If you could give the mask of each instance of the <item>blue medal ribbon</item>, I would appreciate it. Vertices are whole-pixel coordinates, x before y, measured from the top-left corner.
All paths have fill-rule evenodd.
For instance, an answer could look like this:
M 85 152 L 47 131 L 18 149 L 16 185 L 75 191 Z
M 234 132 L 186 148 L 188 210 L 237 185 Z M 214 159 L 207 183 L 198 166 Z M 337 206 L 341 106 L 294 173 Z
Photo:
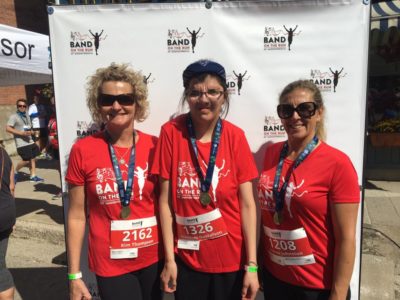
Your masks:
M 188 114 L 187 119 L 187 127 L 189 134 L 191 145 L 196 158 L 195 166 L 200 182 L 201 186 L 200 188 L 202 193 L 208 193 L 211 185 L 213 173 L 216 161 L 216 158 L 220 141 L 222 129 L 222 122 L 219 117 L 214 131 L 210 153 L 209 161 L 206 173 L 205 179 L 202 173 L 198 159 L 198 150 L 196 142 L 195 131 L 192 120 L 190 114 Z
M 276 171 L 274 179 L 273 189 L 273 193 L 275 202 L 275 212 L 281 212 L 283 208 L 284 204 L 284 195 L 285 195 L 289 180 L 295 168 L 297 168 L 307 157 L 314 149 L 318 143 L 319 139 L 315 135 L 312 140 L 308 143 L 306 147 L 299 155 L 296 160 L 290 168 L 287 173 L 285 177 L 285 181 L 279 191 L 279 184 L 283 166 L 284 160 L 288 153 L 288 142 L 286 141 L 281 151 L 278 165 Z
M 133 139 L 133 145 L 131 150 L 129 162 L 128 167 L 128 176 L 126 190 L 122 179 L 122 175 L 116 155 L 113 147 L 111 143 L 111 138 L 108 132 L 105 131 L 107 138 L 110 154 L 113 167 L 116 178 L 121 206 L 126 207 L 124 206 L 129 206 L 132 192 L 133 188 L 134 177 L 135 159 L 135 133 Z

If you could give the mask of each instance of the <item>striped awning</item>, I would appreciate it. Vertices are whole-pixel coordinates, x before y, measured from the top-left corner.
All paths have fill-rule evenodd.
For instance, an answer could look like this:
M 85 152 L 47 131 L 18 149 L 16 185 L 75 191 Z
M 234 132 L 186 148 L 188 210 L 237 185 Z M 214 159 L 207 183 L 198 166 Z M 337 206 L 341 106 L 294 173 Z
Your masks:
M 392 0 L 394 1 L 389 1 L 372 4 L 371 11 L 371 30 L 375 29 L 379 29 L 384 31 L 391 27 L 396 27 L 400 30 L 400 0 Z

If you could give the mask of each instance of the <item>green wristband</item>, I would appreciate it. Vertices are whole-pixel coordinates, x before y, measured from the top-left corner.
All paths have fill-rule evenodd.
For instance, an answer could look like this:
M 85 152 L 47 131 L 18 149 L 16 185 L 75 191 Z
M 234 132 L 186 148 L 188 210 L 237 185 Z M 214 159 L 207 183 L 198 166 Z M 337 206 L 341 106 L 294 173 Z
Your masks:
M 258 266 L 255 266 L 245 265 L 244 270 L 250 273 L 257 273 L 258 271 Z
M 68 279 L 70 280 L 74 280 L 82 278 L 82 272 L 77 272 L 79 273 L 68 273 Z

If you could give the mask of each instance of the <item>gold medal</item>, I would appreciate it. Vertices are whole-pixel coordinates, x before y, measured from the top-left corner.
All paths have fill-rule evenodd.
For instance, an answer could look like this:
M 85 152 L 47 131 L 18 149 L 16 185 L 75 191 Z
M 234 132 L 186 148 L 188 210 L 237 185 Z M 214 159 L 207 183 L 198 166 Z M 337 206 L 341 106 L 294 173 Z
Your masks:
M 283 222 L 283 213 L 281 212 L 275 212 L 273 218 L 274 223 L 277 225 L 281 225 Z
M 123 219 L 127 219 L 130 215 L 130 210 L 129 206 L 123 206 L 121 211 L 120 216 Z
M 200 195 L 200 201 L 203 206 L 206 206 L 210 204 L 211 202 L 211 197 L 208 192 L 201 192 Z

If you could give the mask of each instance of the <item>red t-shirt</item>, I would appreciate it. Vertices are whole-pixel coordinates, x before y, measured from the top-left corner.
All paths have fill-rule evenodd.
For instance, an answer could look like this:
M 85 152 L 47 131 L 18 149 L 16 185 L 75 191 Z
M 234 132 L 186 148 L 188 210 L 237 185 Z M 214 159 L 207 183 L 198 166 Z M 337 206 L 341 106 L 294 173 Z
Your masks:
M 84 186 L 88 208 L 89 234 L 88 245 L 89 267 L 95 274 L 106 277 L 124 274 L 146 267 L 158 261 L 163 253 L 160 248 L 162 240 L 159 236 L 159 244 L 138 249 L 138 257 L 131 259 L 110 259 L 110 220 L 120 220 L 121 206 L 115 177 L 107 142 L 102 131 L 94 135 L 81 139 L 74 144 L 70 153 L 68 169 L 66 179 L 71 184 Z M 130 206 L 131 213 L 128 219 L 137 219 L 155 216 L 158 211 L 157 205 L 158 197 L 158 177 L 149 173 L 153 159 L 157 138 L 141 132 L 137 131 L 139 137 L 136 147 L 134 186 L 134 195 L 131 199 Z M 115 147 L 118 160 L 123 155 L 127 164 L 120 164 L 122 177 L 126 184 L 130 151 L 126 148 Z
M 266 150 L 263 170 L 258 185 L 258 193 L 262 214 L 262 223 L 273 230 L 277 229 L 285 231 L 292 231 L 299 228 L 304 228 L 315 262 L 310 264 L 300 265 L 282 265 L 272 261 L 268 250 L 264 247 L 264 263 L 267 269 L 277 278 L 290 284 L 319 289 L 330 289 L 332 284 L 334 251 L 335 241 L 330 211 L 329 207 L 330 203 L 358 203 L 360 199 L 360 194 L 356 172 L 349 158 L 342 152 L 322 142 L 293 172 L 289 180 L 288 187 L 285 194 L 283 213 L 283 221 L 281 225 L 276 225 L 273 220 L 275 208 L 275 202 L 272 195 L 272 190 L 275 174 L 283 144 L 283 142 L 272 145 Z M 293 160 L 285 159 L 280 182 L 280 189 L 289 167 L 293 164 Z M 262 231 L 264 246 L 287 247 L 287 245 L 274 245 Z
M 154 161 L 152 172 L 170 181 L 173 209 L 175 214 L 185 217 L 195 216 L 209 212 L 216 208 L 219 208 L 228 230 L 227 235 L 214 239 L 201 241 L 200 250 L 191 250 L 175 249 L 183 261 L 193 269 L 203 272 L 216 273 L 237 271 L 243 262 L 245 251 L 243 243 L 239 199 L 239 185 L 254 179 L 258 174 L 250 148 L 242 130 L 227 121 L 222 121 L 222 132 L 216 160 L 212 183 L 209 192 L 212 198 L 211 204 L 205 207 L 199 202 L 200 185 L 195 166 L 195 157 L 192 150 L 186 124 L 186 115 L 182 115 L 167 123 L 162 127 Z M 197 141 L 199 156 L 198 160 L 204 175 L 206 171 L 209 159 L 211 142 L 205 143 Z

